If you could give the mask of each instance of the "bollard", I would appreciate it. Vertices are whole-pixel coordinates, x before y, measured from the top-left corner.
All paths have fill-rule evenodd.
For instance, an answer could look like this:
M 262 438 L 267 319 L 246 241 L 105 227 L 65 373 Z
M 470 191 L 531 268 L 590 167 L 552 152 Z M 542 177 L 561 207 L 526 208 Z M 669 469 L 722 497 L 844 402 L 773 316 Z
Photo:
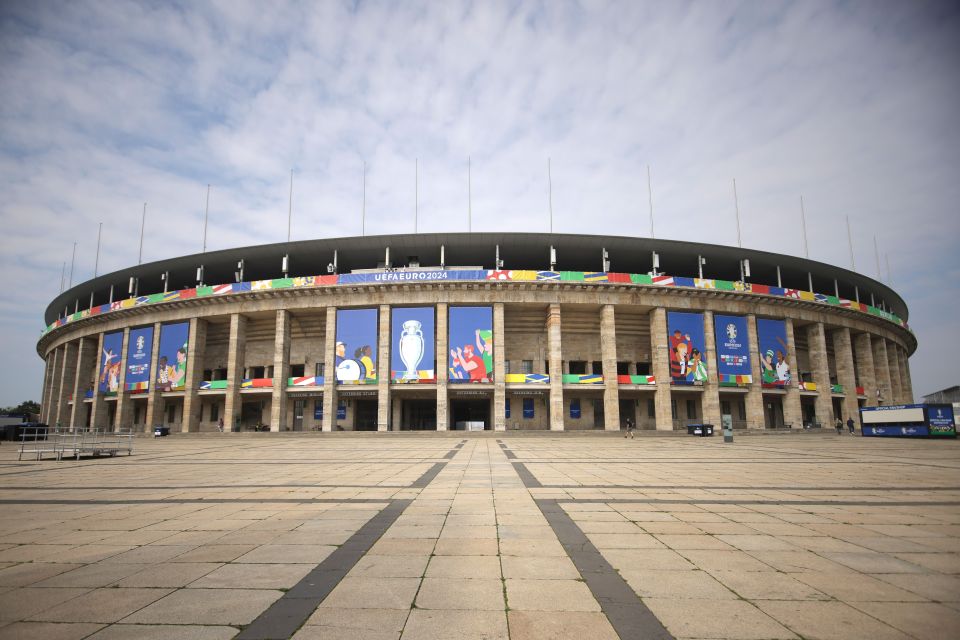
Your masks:
M 733 437 L 732 416 L 728 414 L 724 414 L 722 417 L 722 422 L 724 434 L 724 443 L 733 443 Z

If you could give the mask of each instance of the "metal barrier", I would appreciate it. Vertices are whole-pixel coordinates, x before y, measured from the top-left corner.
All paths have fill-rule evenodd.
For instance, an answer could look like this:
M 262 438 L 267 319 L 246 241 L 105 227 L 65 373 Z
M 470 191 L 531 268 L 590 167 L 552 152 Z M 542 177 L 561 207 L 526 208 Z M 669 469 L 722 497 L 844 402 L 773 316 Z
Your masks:
M 59 462 L 64 456 L 73 457 L 78 461 L 81 455 L 87 454 L 97 457 L 104 455 L 115 456 L 124 450 L 131 456 L 133 452 L 134 433 L 128 429 L 117 432 L 106 432 L 98 430 L 76 432 L 55 430 L 51 432 L 45 427 L 32 427 L 23 429 L 17 460 L 21 460 L 24 454 L 35 455 L 37 460 L 43 459 L 44 454 L 51 453 Z

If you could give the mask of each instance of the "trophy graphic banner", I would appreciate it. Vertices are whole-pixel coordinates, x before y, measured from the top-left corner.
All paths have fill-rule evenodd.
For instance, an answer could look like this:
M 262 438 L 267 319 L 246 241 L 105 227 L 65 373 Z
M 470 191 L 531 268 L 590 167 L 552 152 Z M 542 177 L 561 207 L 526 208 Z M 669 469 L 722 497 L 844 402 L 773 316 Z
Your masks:
M 393 307 L 391 311 L 391 381 L 402 383 L 435 383 L 435 320 L 433 307 Z

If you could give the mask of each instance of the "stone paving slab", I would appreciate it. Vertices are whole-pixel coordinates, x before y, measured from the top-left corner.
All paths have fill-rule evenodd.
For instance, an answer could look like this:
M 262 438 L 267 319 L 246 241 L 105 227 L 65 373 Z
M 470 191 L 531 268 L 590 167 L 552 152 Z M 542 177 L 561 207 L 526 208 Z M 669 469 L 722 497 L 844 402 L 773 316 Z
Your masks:
M 0 638 L 356 638 L 731 638 L 943 638 L 960 636 L 960 446 L 954 441 L 883 441 L 812 434 L 738 438 L 732 446 L 710 439 L 490 435 L 299 436 L 251 439 L 221 434 L 140 441 L 132 458 L 71 461 L 16 461 L 9 448 L 0 453 Z

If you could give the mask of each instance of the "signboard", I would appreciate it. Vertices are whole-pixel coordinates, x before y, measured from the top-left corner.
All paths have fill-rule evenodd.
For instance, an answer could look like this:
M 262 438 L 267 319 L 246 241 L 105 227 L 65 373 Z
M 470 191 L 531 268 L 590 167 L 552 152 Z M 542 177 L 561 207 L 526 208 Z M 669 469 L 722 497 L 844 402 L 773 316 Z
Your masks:
M 762 387 L 782 387 L 790 385 L 791 374 L 788 362 L 788 348 L 785 321 L 757 318 L 757 328 L 761 379 Z
M 581 406 L 580 399 L 575 398 L 570 401 L 569 414 L 571 419 L 581 419 Z
M 346 420 L 346 404 L 338 404 L 336 415 L 336 420 Z
M 890 406 L 872 407 L 867 407 L 861 408 L 862 420 L 863 424 L 890 424 L 921 423 L 925 422 L 923 405 L 888 405 Z
M 124 388 L 128 391 L 144 391 L 148 389 L 150 380 L 150 362 L 152 353 L 153 337 L 153 326 L 138 328 L 129 331 Z
M 115 393 L 119 391 L 121 368 L 121 355 L 123 339 L 123 331 L 103 335 L 103 348 L 100 358 L 100 364 L 98 380 L 98 388 L 101 393 Z
M 338 384 L 373 384 L 377 382 L 378 309 L 338 309 L 336 313 L 336 331 L 335 360 L 336 380 Z
M 872 426 L 864 425 L 862 428 L 862 435 L 867 436 L 908 437 L 923 437 L 931 435 L 927 425 L 906 426 Z
M 956 437 L 955 419 L 953 406 L 948 404 L 940 404 L 938 405 L 927 405 L 926 408 L 928 419 L 929 430 L 931 436 L 945 436 Z
M 505 418 L 510 418 L 511 416 L 511 405 L 510 398 L 505 398 Z
M 703 315 L 699 313 L 667 312 L 668 342 L 671 384 L 704 384 L 708 378 L 708 373 L 706 363 L 703 357 L 705 341 L 703 321 Z
M 314 402 L 314 421 L 322 421 L 323 417 L 323 402 L 322 398 L 317 398 Z
M 720 382 L 743 384 L 748 384 L 752 382 L 747 325 L 747 318 L 740 316 L 714 315 L 714 321 L 718 378 Z
M 161 326 L 156 377 L 157 388 L 161 391 L 179 391 L 184 390 L 187 370 L 187 358 L 189 335 L 189 322 L 166 324 Z
M 530 419 L 534 418 L 535 413 L 534 406 L 534 399 L 525 397 L 523 400 L 523 419 Z
M 493 382 L 493 311 L 491 306 L 483 307 L 449 307 L 449 344 L 448 375 L 450 383 L 474 383 Z
M 434 311 L 434 307 L 394 307 L 391 311 L 391 381 L 405 383 L 435 382 L 435 347 L 436 343 Z

